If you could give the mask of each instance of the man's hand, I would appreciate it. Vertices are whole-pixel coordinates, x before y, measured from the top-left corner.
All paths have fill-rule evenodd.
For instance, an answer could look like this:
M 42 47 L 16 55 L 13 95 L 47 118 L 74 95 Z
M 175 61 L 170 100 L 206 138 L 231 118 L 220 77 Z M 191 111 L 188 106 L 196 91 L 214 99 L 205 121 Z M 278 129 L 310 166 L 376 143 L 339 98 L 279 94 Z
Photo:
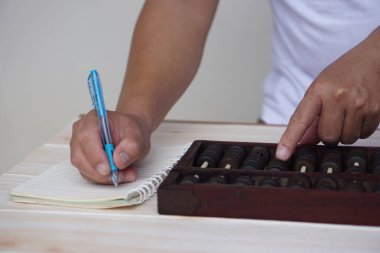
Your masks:
M 118 169 L 118 173 L 119 183 L 130 182 L 136 180 L 136 171 L 133 167 L 129 167 L 132 163 L 145 157 L 149 151 L 150 147 L 150 140 L 151 132 L 147 124 L 138 116 L 134 114 L 127 114 L 109 111 L 108 116 L 113 143 L 115 146 L 113 156 L 115 164 Z M 74 123 L 72 137 L 70 144 L 71 148 L 71 161 L 73 165 L 77 167 L 82 176 L 89 181 L 104 184 L 113 184 L 110 175 L 110 166 L 105 152 L 103 149 L 96 111 L 92 110 L 82 118 Z
M 166 114 L 187 88 L 199 67 L 206 38 L 218 4 L 217 0 L 202 1 L 171 0 L 159 1 L 151 0 L 145 2 L 135 28 L 128 64 L 123 86 L 115 112 L 109 112 L 110 130 L 115 148 L 113 157 L 118 171 L 120 182 L 129 182 L 136 179 L 136 171 L 132 168 L 127 168 L 132 163 L 143 158 L 149 153 L 151 133 L 159 126 Z M 71 161 L 79 170 L 83 177 L 97 183 L 111 184 L 109 164 L 105 152 L 103 151 L 96 113 L 92 111 L 74 124 L 71 145 Z
M 317 143 L 321 141 L 326 144 L 335 145 L 340 142 L 344 144 L 351 144 L 360 138 L 367 138 L 375 131 L 380 121 L 380 28 L 377 28 L 368 38 L 338 59 L 321 72 L 308 89 L 304 97 L 296 109 L 290 120 L 287 128 L 279 142 L 276 153 L 276 157 L 282 160 L 287 160 L 293 153 L 298 143 Z

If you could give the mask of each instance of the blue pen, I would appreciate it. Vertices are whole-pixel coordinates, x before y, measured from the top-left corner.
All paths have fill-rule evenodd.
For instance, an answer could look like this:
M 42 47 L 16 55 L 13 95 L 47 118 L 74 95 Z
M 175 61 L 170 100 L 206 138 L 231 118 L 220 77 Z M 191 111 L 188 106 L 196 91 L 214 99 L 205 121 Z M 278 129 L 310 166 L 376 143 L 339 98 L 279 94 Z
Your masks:
M 111 137 L 110 132 L 108 119 L 107 114 L 104 103 L 101 85 L 101 83 L 98 72 L 95 70 L 91 70 L 88 79 L 88 85 L 93 105 L 97 112 L 98 116 L 102 142 L 108 158 L 110 165 L 112 182 L 116 188 L 118 184 L 118 178 L 117 169 L 114 163 L 113 158 L 113 154 L 114 148 Z

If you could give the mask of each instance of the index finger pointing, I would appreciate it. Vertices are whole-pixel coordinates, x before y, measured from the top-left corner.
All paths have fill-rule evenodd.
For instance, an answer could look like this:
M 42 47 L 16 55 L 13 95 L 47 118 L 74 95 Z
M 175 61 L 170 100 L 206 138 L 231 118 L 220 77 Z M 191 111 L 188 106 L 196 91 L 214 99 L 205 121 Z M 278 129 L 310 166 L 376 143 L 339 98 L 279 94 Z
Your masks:
M 282 160 L 288 160 L 293 153 L 297 145 L 304 135 L 309 127 L 312 125 L 315 119 L 320 113 L 322 104 L 319 98 L 316 96 L 309 95 L 304 97 L 300 103 L 291 117 L 289 123 L 278 144 L 276 151 L 276 158 Z

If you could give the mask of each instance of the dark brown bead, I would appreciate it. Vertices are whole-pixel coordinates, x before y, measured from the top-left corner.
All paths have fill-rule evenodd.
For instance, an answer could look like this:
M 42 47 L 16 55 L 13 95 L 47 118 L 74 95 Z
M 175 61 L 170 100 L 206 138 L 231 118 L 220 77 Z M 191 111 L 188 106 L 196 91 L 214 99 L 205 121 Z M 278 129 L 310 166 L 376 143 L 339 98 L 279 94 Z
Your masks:
M 342 167 L 342 159 L 340 150 L 336 148 L 330 148 L 332 149 L 327 149 L 324 154 L 322 160 L 321 171 L 324 173 L 336 173 L 341 171 Z
M 377 182 L 377 184 L 375 184 L 375 186 L 373 190 L 373 192 L 378 193 L 380 193 L 380 182 Z
M 233 184 L 236 185 L 245 186 L 249 186 L 253 185 L 253 181 L 249 176 L 241 175 L 239 176 L 234 180 Z
M 207 183 L 212 184 L 225 184 L 226 182 L 225 176 L 220 174 L 219 175 L 215 175 L 210 178 Z
M 243 147 L 239 145 L 234 145 L 229 148 L 224 155 L 219 165 L 220 168 L 235 169 L 239 168 L 240 165 L 244 157 L 245 151 Z
M 311 188 L 311 184 L 310 180 L 306 177 L 298 176 L 294 176 L 288 179 L 287 187 L 291 188 L 300 189 L 307 189 Z
M 251 151 L 251 156 L 253 156 L 260 157 L 263 162 L 264 160 L 264 163 L 267 163 L 269 159 L 269 153 L 268 149 L 264 146 L 260 145 L 256 145 L 258 146 L 253 147 Z
M 263 146 L 259 145 L 257 145 L 251 150 L 251 154 L 250 155 L 244 162 L 241 168 L 241 169 L 256 170 L 264 170 L 269 158 L 269 152 L 267 148 Z
M 339 186 L 336 180 L 332 178 L 328 177 L 321 177 L 316 181 L 316 185 L 315 188 L 321 190 L 325 190 L 334 191 L 338 190 Z
M 367 158 L 366 153 L 364 150 L 360 149 L 352 149 L 354 150 L 350 150 L 346 157 L 346 163 L 345 161 L 346 167 L 346 172 L 351 173 L 365 173 L 367 166 Z
M 280 187 L 280 182 L 278 178 L 272 177 L 267 177 L 260 180 L 259 185 L 261 187 L 266 187 L 270 188 L 275 187 Z
M 199 176 L 197 175 L 188 175 L 184 177 L 183 178 L 180 183 L 181 184 L 195 184 L 199 183 Z
M 288 169 L 288 163 L 287 161 L 283 161 L 275 158 L 276 159 L 272 159 L 268 164 L 267 170 L 270 171 L 287 171 Z
M 209 144 L 203 152 L 202 152 L 197 161 L 197 166 L 200 167 L 206 162 L 208 163 L 208 166 L 206 167 L 216 168 L 218 165 L 221 158 L 223 154 L 223 149 L 220 145 L 214 144 Z
M 358 192 L 365 192 L 366 190 L 362 182 L 357 180 L 350 180 L 345 183 L 344 188 L 345 191 Z
M 300 172 L 311 172 L 315 171 L 316 166 L 317 156 L 316 151 L 312 149 L 307 147 L 302 147 L 296 154 L 296 159 L 294 163 L 294 170 Z
M 377 151 L 372 154 L 372 161 L 371 172 L 374 174 L 380 174 L 380 150 Z
M 254 156 L 251 156 L 246 159 L 241 168 L 241 169 L 256 170 L 264 170 L 266 164 L 258 157 Z

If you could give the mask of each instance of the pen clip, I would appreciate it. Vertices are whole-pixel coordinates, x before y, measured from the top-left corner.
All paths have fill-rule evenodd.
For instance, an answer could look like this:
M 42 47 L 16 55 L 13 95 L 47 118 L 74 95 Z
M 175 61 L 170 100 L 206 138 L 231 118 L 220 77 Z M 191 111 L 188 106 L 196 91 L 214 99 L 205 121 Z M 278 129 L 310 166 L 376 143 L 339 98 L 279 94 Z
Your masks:
M 95 84 L 94 79 L 97 78 L 93 75 L 95 74 L 94 71 L 91 71 L 88 77 L 88 86 L 90 94 L 92 100 L 93 108 L 96 109 L 97 109 L 97 105 L 96 98 L 97 97 L 95 93 Z

